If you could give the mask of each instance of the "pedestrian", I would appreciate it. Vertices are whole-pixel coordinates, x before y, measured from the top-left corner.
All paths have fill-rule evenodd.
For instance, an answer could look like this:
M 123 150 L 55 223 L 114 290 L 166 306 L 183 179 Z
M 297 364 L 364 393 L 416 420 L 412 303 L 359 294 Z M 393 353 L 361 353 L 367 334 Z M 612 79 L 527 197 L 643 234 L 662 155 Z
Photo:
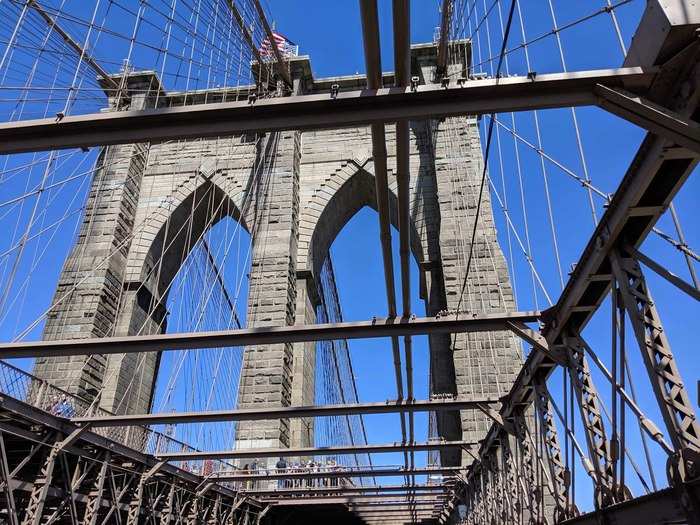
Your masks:
M 68 400 L 67 396 L 64 393 L 61 398 L 58 408 L 57 415 L 62 417 L 69 418 L 74 415 L 74 410 L 72 404 Z
M 334 474 L 338 471 L 338 467 L 335 459 L 333 458 L 332 457 L 329 461 L 330 465 L 330 471 Z M 338 478 L 335 474 L 331 478 L 331 483 L 330 483 L 332 487 L 337 487 L 338 485 Z
M 248 463 L 247 463 L 243 465 L 242 469 L 243 475 L 248 475 L 250 467 Z M 245 480 L 247 481 L 242 482 L 242 486 L 247 490 L 251 488 L 251 481 L 249 480 Z
M 324 469 L 325 469 L 325 471 L 328 475 L 328 477 L 324 478 L 324 486 L 329 487 L 331 486 L 333 477 L 332 474 L 332 463 L 330 458 L 329 457 L 326 461 Z
M 280 457 L 276 464 L 276 468 L 277 474 L 286 474 L 287 467 L 287 463 L 284 457 Z M 284 488 L 288 487 L 287 479 L 279 478 L 277 484 L 278 488 Z
M 321 487 L 323 483 L 323 479 L 320 475 L 322 471 L 322 467 L 321 462 L 315 462 L 314 465 L 313 472 L 318 475 L 314 478 L 315 484 L 315 486 L 320 487 Z
M 295 475 L 301 473 L 301 465 L 299 461 L 295 461 L 292 466 L 292 471 Z M 292 482 L 292 486 L 295 488 L 299 488 L 301 485 L 301 479 L 298 477 L 294 477 Z
M 314 469 L 315 466 L 313 461 L 309 461 L 306 465 L 305 470 L 306 473 L 311 474 L 313 473 Z M 314 485 L 314 481 L 311 475 L 309 475 L 306 480 L 306 484 L 307 488 L 312 488 Z
M 254 476 L 258 474 L 258 463 L 257 459 L 254 459 L 250 465 L 250 470 L 252 475 L 254 475 Z M 252 490 L 257 488 L 257 482 L 256 480 L 252 480 L 251 486 Z
M 52 403 L 50 407 L 50 413 L 53 415 L 59 415 L 61 402 L 59 397 L 58 396 L 54 396 L 52 400 Z

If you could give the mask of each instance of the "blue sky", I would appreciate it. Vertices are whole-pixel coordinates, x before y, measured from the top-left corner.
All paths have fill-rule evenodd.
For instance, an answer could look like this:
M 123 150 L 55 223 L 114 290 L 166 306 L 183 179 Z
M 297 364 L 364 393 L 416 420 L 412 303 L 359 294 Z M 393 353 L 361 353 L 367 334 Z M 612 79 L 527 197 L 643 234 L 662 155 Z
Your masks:
M 532 149 L 520 142 L 518 148 L 522 174 L 516 168 L 514 140 L 506 127 L 497 126 L 488 170 L 500 197 L 507 199 L 515 232 L 510 230 L 493 191 L 492 198 L 499 239 L 510 264 L 520 310 L 548 307 L 545 293 L 533 287 L 530 269 L 515 239 L 516 232 L 523 240 L 529 232 L 533 261 L 553 302 L 561 290 L 553 251 L 539 158 Z M 309 54 L 315 77 L 362 73 L 364 69 L 359 12 L 356 1 L 268 0 L 277 29 L 299 45 L 301 54 Z M 376 212 L 364 208 L 348 223 L 331 248 L 345 320 L 362 320 L 387 313 Z M 595 108 L 580 108 L 577 112 L 587 169 L 593 184 L 605 193 L 613 193 L 644 135 L 641 130 Z M 62 262 L 73 238 L 78 215 L 57 233 L 29 247 L 19 271 L 31 276 L 30 285 L 20 291 L 6 322 L 0 321 L 2 338 L 10 339 L 47 307 Z M 562 169 L 547 161 L 547 171 L 564 278 L 594 229 L 585 189 Z M 698 319 L 698 305 L 648 270 L 649 285 L 662 312 L 664 323 L 694 400 L 700 370 L 690 329 Z M 623 61 L 611 18 L 605 13 L 561 33 L 568 70 L 618 67 Z M 371 340 L 350 342 L 361 401 L 379 401 L 396 396 L 389 341 Z M 573 173 L 581 177 L 583 169 L 569 110 L 540 111 L 543 150 Z M 675 200 L 690 248 L 700 246 L 700 213 L 697 207 L 700 185 L 697 175 L 691 177 Z M 412 1 L 411 34 L 413 43 L 431 41 L 439 19 L 436 0 Z M 484 62 L 477 71 L 489 74 L 495 64 L 484 61 L 500 47 L 498 19 L 491 16 L 474 38 L 474 63 Z M 87 186 L 85 177 L 53 193 L 42 224 L 48 224 L 79 204 Z M 550 32 L 552 25 L 544 0 L 521 0 L 527 39 Z M 562 70 L 555 39 L 550 35 L 530 47 L 532 68 L 540 73 Z M 688 270 L 678 252 L 652 233 L 642 248 L 688 281 Z M 646 375 L 630 334 L 628 348 L 642 408 L 661 426 L 661 419 L 647 388 Z M 609 305 L 605 303 L 584 334 L 605 361 L 609 357 Z M 370 442 L 382 443 L 401 439 L 397 416 L 371 416 L 366 419 Z M 414 366 L 416 398 L 427 397 L 427 343 L 423 336 L 414 338 Z M 554 2 L 560 26 L 599 9 L 605 1 L 575 2 L 560 0 Z M 383 70 L 392 70 L 391 1 L 379 1 Z M 643 0 L 634 0 L 616 10 L 623 39 L 627 47 L 644 5 Z M 503 126 L 514 127 L 525 140 L 536 143 L 532 113 L 498 116 Z M 8 208 L 0 209 L 0 223 L 8 231 L 7 244 L 17 233 L 11 229 L 27 222 L 32 208 L 30 204 L 3 216 Z M 14 178 L 0 188 L 2 202 L 32 188 L 42 173 L 34 170 L 26 180 Z M 79 168 L 88 170 L 95 157 L 95 151 L 64 157 L 57 177 Z M 105 36 L 96 50 L 97 56 L 121 57 L 127 54 L 128 43 Z M 216 225 L 226 242 L 234 238 L 238 261 L 245 253 L 246 235 L 235 236 L 232 224 Z M 527 72 L 521 50 L 509 55 L 506 73 L 523 74 Z M 417 294 L 417 267 L 413 261 L 411 268 L 413 310 L 421 316 L 425 310 Z M 137 68 L 153 67 L 149 49 L 139 49 L 131 59 Z M 96 110 L 105 100 L 81 98 L 73 111 Z M 229 291 L 237 289 L 242 271 L 231 267 L 226 278 Z M 376 456 L 376 464 L 402 463 L 401 455 Z M 417 438 L 422 441 L 427 435 L 426 417 L 418 416 Z M 113 16 L 115 27 L 129 33 L 128 17 Z M 36 260 L 44 248 L 46 264 L 33 272 L 28 261 Z M 665 233 L 675 234 L 673 224 L 665 215 L 658 225 Z M 577 473 L 581 495 L 591 492 L 580 468 Z M 1 85 L 14 85 L 21 74 L 10 70 Z M 520 43 L 520 25 L 514 24 L 510 48 Z M 244 309 L 247 288 L 244 281 L 236 303 Z M 13 156 L 5 167 L 27 162 L 28 156 Z M 663 456 L 654 452 L 656 470 L 663 472 Z M 184 328 L 190 311 L 177 305 Z M 225 242 L 211 241 L 214 252 L 223 253 Z M 602 199 L 596 198 L 595 207 L 598 218 L 604 210 Z M 109 71 L 116 71 L 119 61 L 103 61 Z M 556 373 L 550 385 L 554 392 L 561 387 Z M 184 383 L 181 398 L 194 395 Z M 182 377 L 194 377 L 199 362 Z M 39 101 L 28 112 L 45 110 Z M 398 237 L 394 234 L 394 255 L 398 257 Z M 163 377 L 173 362 L 164 360 Z M 631 481 L 634 492 L 639 493 L 640 483 Z M 477 10 L 483 12 L 482 0 L 476 0 Z M 80 35 L 80 25 L 68 26 Z M 184 85 L 181 78 L 174 85 L 180 90 Z M 179 322 L 173 321 L 169 330 L 176 330 Z M 600 396 L 609 400 L 608 387 Z M 38 338 L 41 326 L 30 334 Z M 599 386 L 604 380 L 596 373 Z

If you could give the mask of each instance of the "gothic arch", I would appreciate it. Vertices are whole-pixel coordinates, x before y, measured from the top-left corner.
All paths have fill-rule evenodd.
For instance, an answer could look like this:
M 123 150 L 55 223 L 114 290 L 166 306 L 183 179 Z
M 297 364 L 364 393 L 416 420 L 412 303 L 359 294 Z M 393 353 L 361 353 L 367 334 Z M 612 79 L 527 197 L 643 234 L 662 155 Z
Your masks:
M 193 189 L 190 185 L 182 184 L 170 199 L 175 205 L 171 211 L 161 210 L 149 217 L 149 222 L 142 235 L 138 236 L 136 246 L 132 247 L 128 271 L 130 279 L 146 286 L 151 294 L 164 303 L 167 297 L 168 287 L 177 274 L 187 255 L 204 233 L 227 216 L 240 223 L 242 228 L 248 231 L 248 227 L 239 205 L 243 192 L 239 190 L 232 194 L 224 188 L 231 185 L 224 172 L 218 171 L 208 176 L 201 173 L 196 173 L 187 177 L 202 179 Z
M 302 225 L 299 243 L 298 262 L 298 270 L 310 272 L 315 277 L 319 275 L 321 267 L 330 247 L 337 236 L 352 217 L 366 205 L 377 211 L 374 174 L 369 170 L 369 161 L 352 159 L 344 162 L 330 176 L 326 182 L 315 188 L 311 196 L 304 204 L 301 215 Z M 413 216 L 411 226 L 411 249 L 416 261 L 420 263 L 423 259 L 423 241 L 418 234 Z M 391 184 L 389 194 L 390 221 L 394 227 L 398 227 L 397 201 L 395 184 Z

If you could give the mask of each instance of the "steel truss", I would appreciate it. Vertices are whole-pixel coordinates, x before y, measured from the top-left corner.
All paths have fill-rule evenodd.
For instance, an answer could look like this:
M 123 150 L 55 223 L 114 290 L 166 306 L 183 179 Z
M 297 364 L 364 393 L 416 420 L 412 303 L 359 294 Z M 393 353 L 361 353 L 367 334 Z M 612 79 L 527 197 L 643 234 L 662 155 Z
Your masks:
M 92 525 L 112 522 L 121 523 L 159 523 L 163 525 L 179 522 L 183 516 L 186 523 L 225 523 L 225 516 L 236 520 L 245 512 L 259 512 L 261 506 L 252 497 L 244 502 L 233 491 L 213 481 L 202 488 L 200 477 L 167 464 L 154 462 L 153 458 L 89 431 L 71 426 L 62 419 L 14 400 L 4 398 L 0 405 L 0 415 L 4 421 L 0 429 L 0 484 L 9 508 L 15 510 L 7 515 L 11 525 L 66 523 Z

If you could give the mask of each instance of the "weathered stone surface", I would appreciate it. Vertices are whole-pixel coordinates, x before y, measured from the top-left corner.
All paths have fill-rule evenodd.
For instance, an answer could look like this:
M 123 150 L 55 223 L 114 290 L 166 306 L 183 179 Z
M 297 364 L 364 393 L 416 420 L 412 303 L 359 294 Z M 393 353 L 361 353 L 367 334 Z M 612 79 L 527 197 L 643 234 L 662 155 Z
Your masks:
M 80 236 L 64 268 L 56 294 L 61 303 L 51 312 L 44 335 L 47 339 L 154 333 L 165 331 L 164 306 L 171 283 L 191 247 L 210 225 L 227 215 L 241 222 L 253 238 L 247 317 L 249 326 L 271 326 L 314 323 L 318 297 L 315 284 L 331 243 L 350 218 L 364 206 L 376 207 L 370 129 L 364 128 L 248 135 L 157 144 L 108 147 L 101 158 L 105 166 L 97 171 Z M 420 269 L 419 292 L 430 316 L 442 311 L 501 312 L 515 309 L 506 263 L 497 241 L 488 188 L 484 194 L 472 249 L 471 238 L 483 168 L 476 119 L 468 117 L 411 123 L 410 174 L 411 249 Z M 520 363 L 519 347 L 509 333 L 431 335 L 431 393 L 503 395 L 509 388 Z M 141 413 L 149 410 L 158 366 L 157 354 L 39 360 L 35 373 L 88 398 L 101 389 L 101 405 L 113 411 Z M 307 343 L 258 346 L 246 348 L 238 396 L 240 407 L 314 404 L 315 345 Z M 237 447 L 307 446 L 313 442 L 313 420 L 243 422 L 237 429 Z M 438 428 L 446 439 L 480 439 L 491 424 L 480 412 L 471 411 L 460 414 L 439 414 Z M 307 57 L 292 59 L 291 68 L 297 91 L 326 93 L 334 82 L 344 89 L 356 89 L 365 83 L 361 77 L 313 80 Z M 413 73 L 426 83 L 434 81 L 435 47 L 424 44 L 413 49 Z M 397 224 L 394 125 L 386 125 L 392 223 Z M 129 85 L 135 89 L 159 84 L 146 74 L 136 74 Z M 443 463 L 460 462 L 459 452 L 443 454 Z M 153 95 L 135 99 L 144 106 L 154 103 Z M 159 105 L 174 103 L 167 94 L 160 94 Z M 461 76 L 464 63 L 452 69 L 453 76 Z M 473 256 L 463 291 L 470 250 Z

